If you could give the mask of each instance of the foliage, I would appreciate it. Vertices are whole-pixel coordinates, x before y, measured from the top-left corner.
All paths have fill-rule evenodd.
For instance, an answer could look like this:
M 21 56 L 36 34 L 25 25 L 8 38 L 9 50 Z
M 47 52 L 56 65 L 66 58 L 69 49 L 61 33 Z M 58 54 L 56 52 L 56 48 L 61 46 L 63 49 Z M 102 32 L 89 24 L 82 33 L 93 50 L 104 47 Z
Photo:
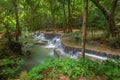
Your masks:
M 82 7 L 83 9 L 83 1 L 81 0 L 4 0 L 0 0 L 0 31 L 4 31 L 5 32 L 0 32 L 0 36 L 2 34 L 11 41 L 14 41 L 15 37 L 23 31 L 31 31 L 42 30 L 47 28 L 48 29 L 55 27 L 56 29 L 59 28 L 67 29 L 69 23 L 68 16 L 69 18 L 68 11 L 69 13 L 68 6 L 68 1 L 70 1 L 70 5 L 71 11 L 70 10 L 72 22 L 69 24 L 74 24 L 72 25 L 73 27 L 71 28 L 80 28 L 81 30 L 83 12 Z M 41 72 L 31 74 L 34 69 L 30 72 L 31 77 L 32 79 L 35 75 L 35 78 L 43 78 L 44 76 L 43 74 L 42 76 L 43 70 L 43 69 L 48 71 L 50 73 L 48 69 L 48 65 L 53 73 L 52 69 L 56 69 L 55 73 L 60 73 L 60 69 L 62 70 L 62 74 L 67 75 L 71 78 L 74 79 L 78 78 L 80 75 L 88 77 L 90 77 L 90 73 L 95 74 L 93 75 L 99 74 L 103 74 L 109 77 L 119 77 L 119 72 L 116 71 L 120 69 L 119 68 L 110 64 L 109 65 L 107 61 L 101 63 L 95 62 L 93 62 L 89 60 L 83 60 L 77 61 L 66 58 L 62 60 L 54 59 L 54 58 L 49 61 L 46 61 L 42 68 L 41 65 L 34 70 L 39 71 Z M 88 29 L 92 32 L 97 32 L 97 30 L 106 30 L 106 32 L 112 34 L 109 32 L 109 28 L 108 21 L 106 20 L 112 20 L 111 16 L 110 14 L 108 18 L 106 19 L 105 17 L 102 13 L 91 1 L 99 1 L 102 7 L 105 8 L 106 13 L 111 14 L 112 1 L 106 0 L 90 0 L 88 4 L 89 4 L 88 15 Z M 11 76 L 16 73 L 19 67 L 15 68 L 13 65 L 17 66 L 23 64 L 20 62 L 16 62 L 20 60 L 14 60 L 10 58 L 11 59 L 6 59 L 0 60 L 0 68 L 1 70 L 0 75 L 2 75 L 6 74 Z M 27 38 L 27 34 L 24 38 L 20 37 L 22 46 L 23 50 L 25 50 L 30 49 L 30 48 L 32 44 L 28 44 L 30 43 L 34 43 L 34 40 Z M 110 45 L 111 43 L 112 47 L 120 49 L 120 39 L 115 36 L 116 37 L 109 37 Z M 120 1 L 118 1 L 118 2 L 114 16 L 115 16 L 115 20 L 114 20 L 117 25 L 117 27 L 120 31 L 119 21 L 120 21 L 119 15 L 120 17 L 120 11 L 119 7 Z M 70 37 L 75 38 L 75 42 L 79 42 L 81 32 L 75 32 L 71 33 L 67 33 L 66 36 Z M 112 31 L 116 32 L 114 29 L 115 26 L 112 26 L 110 31 Z M 18 21 L 20 25 L 18 26 L 21 28 L 17 28 L 17 21 Z M 110 61 L 109 63 L 115 63 L 114 61 Z M 105 39 L 106 33 L 103 38 Z M 14 5 L 14 1 L 17 3 L 15 4 Z M 108 70 L 108 69 L 113 69 L 109 71 Z M 96 38 L 93 34 L 94 37 L 91 38 Z M 99 69 L 97 67 L 101 66 Z M 18 12 L 16 15 L 16 11 Z M 14 46 L 10 46 L 13 47 L 14 49 Z M 41 75 L 38 74 L 42 73 L 41 74 Z M 48 75 L 51 76 L 51 75 L 52 74 Z M 64 13 L 65 10 L 65 15 Z M 19 29 L 18 31 L 16 30 Z M 26 34 L 21 34 L 24 35 Z M 98 33 L 97 36 L 98 38 Z
M 56 28 L 60 28 L 59 27 L 63 28 L 68 26 L 67 22 L 68 14 L 68 6 L 67 1 L 69 0 L 23 0 L 21 1 L 17 1 L 19 18 L 19 20 L 20 26 L 23 32 L 25 30 L 29 31 L 42 30 L 48 28 L 48 29 L 51 28 L 55 27 L 51 24 L 53 24 L 53 21 L 52 12 L 55 18 L 54 19 L 54 24 L 56 24 Z M 12 34 L 14 30 L 15 33 L 16 20 L 15 22 L 15 15 L 14 6 L 12 2 L 13 0 L 1 0 L 0 3 L 0 30 L 3 29 L 9 30 L 8 31 L 9 33 L 6 34 Z M 108 26 L 107 21 L 102 13 L 92 2 L 94 0 L 90 0 L 88 4 L 89 5 L 88 14 L 88 29 L 92 31 L 93 30 L 99 30 L 103 29 L 107 31 L 108 31 Z M 71 6 L 70 4 L 71 9 L 71 13 L 73 28 L 79 28 L 81 29 L 82 22 L 83 10 L 82 11 L 83 5 L 83 1 L 79 0 L 71 0 Z M 105 0 L 106 1 L 100 0 L 101 5 L 103 5 L 104 6 L 106 10 L 109 10 L 111 6 L 112 2 L 113 1 L 109 1 Z M 116 23 L 119 23 L 119 15 L 120 15 L 119 11 L 119 6 L 117 6 L 116 11 L 115 17 Z M 64 11 L 63 8 L 63 4 L 64 6 L 64 7 L 66 15 L 66 20 L 65 17 Z M 111 11 L 106 11 L 109 13 Z M 119 28 L 120 30 L 120 27 L 118 27 Z M 66 26 L 65 24 L 66 22 Z
M 116 49 L 120 49 L 120 43 L 119 38 L 111 37 L 110 36 L 109 43 L 112 45 L 110 46 Z
M 60 74 L 63 74 L 69 76 L 71 80 L 76 80 L 80 78 L 81 76 L 86 77 L 89 79 L 90 79 L 96 76 L 97 75 L 104 75 L 111 79 L 111 80 L 115 80 L 119 79 L 120 75 L 120 68 L 119 70 L 120 64 L 119 66 L 120 62 L 120 59 L 114 61 L 112 60 L 107 60 L 102 62 L 96 61 L 92 61 L 88 59 L 86 59 L 74 60 L 68 57 L 67 57 L 63 59 L 54 58 L 46 59 L 44 63 L 32 69 L 29 73 L 29 78 L 32 79 L 36 80 L 46 78 L 51 78 L 49 79 L 57 78 L 57 80 L 60 76 Z M 117 77 L 116 78 L 116 79 L 113 78 Z M 47 75 L 48 73 L 48 77 Z
M 1 59 L 0 62 L 0 67 L 1 71 L 0 69 L 0 75 L 1 79 L 4 79 L 5 75 L 8 79 L 8 77 L 16 77 L 14 76 L 17 72 L 17 71 L 21 69 L 21 65 L 24 64 L 24 60 L 22 59 L 17 58 L 13 57 L 11 57 L 7 59 Z
M 106 75 L 109 79 L 114 80 L 119 80 L 120 76 L 120 59 L 116 60 L 115 61 L 113 60 L 107 60 L 103 62 L 101 68 L 101 72 L 99 73 Z

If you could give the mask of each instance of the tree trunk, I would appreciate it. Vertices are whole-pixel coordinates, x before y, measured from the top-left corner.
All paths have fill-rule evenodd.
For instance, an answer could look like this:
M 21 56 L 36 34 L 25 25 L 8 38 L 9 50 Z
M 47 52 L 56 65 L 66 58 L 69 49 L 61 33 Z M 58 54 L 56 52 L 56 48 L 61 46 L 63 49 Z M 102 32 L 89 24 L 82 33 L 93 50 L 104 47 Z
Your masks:
M 117 27 L 116 26 L 115 21 L 115 17 L 114 13 L 115 15 L 115 10 L 117 6 L 118 0 L 113 0 L 112 3 L 111 9 L 109 14 L 106 9 L 99 3 L 99 0 L 91 0 L 101 11 L 105 17 L 107 21 L 108 25 L 108 34 L 110 34 L 109 38 L 110 36 L 114 37 L 118 37 L 119 32 Z
M 72 32 L 72 24 L 71 13 L 70 4 L 70 0 L 68 0 L 68 32 Z
M 55 17 L 53 9 L 52 4 L 50 4 L 51 13 L 52 21 L 52 25 L 54 29 L 54 33 L 56 30 L 56 26 L 55 21 Z
M 66 13 L 65 8 L 65 4 L 63 2 L 63 11 L 64 17 L 64 21 L 63 30 L 64 28 L 63 32 L 66 33 L 67 31 L 67 24 Z
M 16 26 L 16 31 L 15 35 L 16 39 L 17 42 L 15 42 L 14 41 L 9 44 L 10 49 L 16 52 L 17 54 L 18 52 L 21 56 L 22 53 L 22 51 L 21 44 L 17 41 L 19 41 L 19 37 L 21 36 L 21 29 L 19 25 L 19 20 L 18 9 L 18 5 L 17 0 L 12 0 L 12 2 L 14 6 L 15 12 Z M 14 42 L 15 44 L 14 46 Z M 12 45 L 11 46 L 11 44 L 12 44 Z M 12 47 L 12 48 L 11 49 L 11 47 Z
M 109 26 L 108 30 L 109 32 L 107 33 L 111 34 L 108 36 L 117 37 L 119 33 L 119 32 L 116 26 L 115 21 L 116 20 L 111 19 L 111 18 L 110 16 L 108 21 L 107 19 L 108 23 L 108 27 Z
M 75 17 L 74 13 L 76 10 L 75 6 L 76 4 L 76 0 L 73 1 L 72 10 L 72 16 L 71 14 L 72 18 L 74 16 Z M 72 23 L 72 28 L 76 29 L 76 18 L 73 18 L 71 19 Z
M 12 0 L 13 2 L 13 3 L 15 10 L 16 23 L 16 35 L 15 33 L 16 37 L 16 41 L 18 41 L 21 34 L 20 26 L 19 25 L 19 21 L 18 10 L 18 6 L 16 0 Z
M 52 21 L 52 25 L 54 29 L 54 33 L 56 31 L 55 20 L 55 16 L 53 11 L 51 7 L 51 11 Z
M 55 16 L 53 12 L 52 15 L 52 21 L 54 29 L 54 32 L 56 32 L 56 28 L 55 21 Z
M 87 21 L 88 8 L 88 0 L 84 0 L 84 11 L 83 18 L 82 31 L 82 57 L 85 58 L 85 49 L 86 37 L 86 33 Z

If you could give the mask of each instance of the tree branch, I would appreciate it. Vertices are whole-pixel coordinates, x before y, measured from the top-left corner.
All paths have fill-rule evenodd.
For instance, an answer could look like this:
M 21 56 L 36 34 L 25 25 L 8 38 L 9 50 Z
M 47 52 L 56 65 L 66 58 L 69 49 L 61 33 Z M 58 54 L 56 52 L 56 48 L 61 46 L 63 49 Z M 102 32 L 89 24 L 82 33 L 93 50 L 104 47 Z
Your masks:
M 94 6 L 95 5 L 101 10 L 107 20 L 109 16 L 109 15 L 105 8 L 99 3 L 99 0 L 91 0 L 92 2 L 93 4 L 94 2 Z
M 110 12 L 112 12 L 109 14 L 114 15 L 115 14 L 115 10 L 117 6 L 117 4 L 119 0 L 113 0 L 111 10 Z

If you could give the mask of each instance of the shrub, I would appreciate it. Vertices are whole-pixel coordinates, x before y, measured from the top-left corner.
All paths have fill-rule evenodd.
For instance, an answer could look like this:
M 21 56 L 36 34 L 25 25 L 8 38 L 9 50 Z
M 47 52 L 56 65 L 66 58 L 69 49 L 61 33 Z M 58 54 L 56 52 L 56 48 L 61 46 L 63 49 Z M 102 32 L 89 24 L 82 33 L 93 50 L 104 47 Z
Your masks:
M 24 60 L 17 58 L 11 57 L 7 59 L 4 59 L 0 60 L 0 78 L 4 80 L 5 80 L 10 77 L 14 77 L 14 76 L 21 67 L 21 66 L 24 62 Z
M 115 61 L 111 60 L 107 60 L 102 62 L 98 61 L 92 61 L 89 59 L 85 59 L 75 60 L 68 57 L 66 57 L 63 59 L 54 58 L 46 59 L 44 63 L 32 69 L 29 73 L 29 78 L 32 79 L 36 80 L 41 79 L 47 78 L 51 79 L 56 80 L 59 78 L 60 78 L 60 74 L 62 74 L 69 77 L 72 80 L 78 80 L 81 76 L 83 77 L 87 77 L 85 78 L 91 79 L 96 76 L 99 75 L 104 75 L 111 79 L 112 80 L 117 80 L 120 76 L 120 59 Z

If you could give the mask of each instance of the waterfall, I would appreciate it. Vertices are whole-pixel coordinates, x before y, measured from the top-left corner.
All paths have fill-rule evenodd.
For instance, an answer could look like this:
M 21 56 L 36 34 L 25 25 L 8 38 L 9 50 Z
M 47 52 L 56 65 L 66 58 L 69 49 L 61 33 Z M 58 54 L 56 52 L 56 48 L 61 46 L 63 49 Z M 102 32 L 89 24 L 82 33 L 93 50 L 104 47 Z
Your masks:
M 36 40 L 38 40 L 45 41 L 46 39 L 45 38 L 45 34 L 43 33 L 39 33 L 37 36 L 37 34 L 32 37 Z
M 67 49 L 67 53 L 65 50 L 62 44 L 62 36 L 59 36 L 57 35 L 51 39 L 47 39 L 45 38 L 45 34 L 44 33 L 40 33 L 37 37 L 37 35 L 34 35 L 34 39 L 36 40 L 43 41 L 47 41 L 48 42 L 45 46 L 44 44 L 44 48 L 48 49 L 52 49 L 52 52 L 50 52 L 50 55 L 54 55 L 55 54 L 55 50 L 59 51 L 60 53 L 60 55 L 68 56 L 74 59 L 79 59 L 81 54 L 81 52 L 76 50 L 75 52 L 73 49 L 69 48 Z M 102 60 L 106 60 L 107 58 L 108 57 L 103 57 L 92 54 L 87 53 L 84 55 L 91 57 Z

